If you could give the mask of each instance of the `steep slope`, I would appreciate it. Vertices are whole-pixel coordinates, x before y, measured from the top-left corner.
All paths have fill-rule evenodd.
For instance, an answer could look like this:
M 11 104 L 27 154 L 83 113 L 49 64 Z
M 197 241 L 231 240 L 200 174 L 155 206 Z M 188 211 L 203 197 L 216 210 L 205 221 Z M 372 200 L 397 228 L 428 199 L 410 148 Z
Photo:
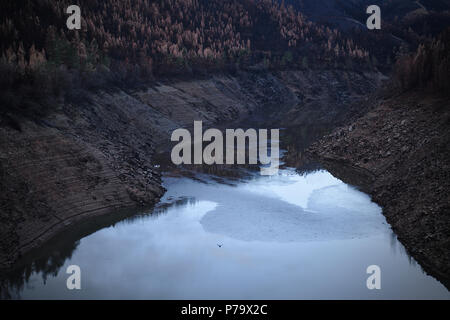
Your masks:
M 334 30 L 312 22 L 291 7 L 287 7 L 270 0 L 221 1 L 217 0 L 203 0 L 127 1 L 103 1 L 81 0 L 73 2 L 65 0 L 51 1 L 7 0 L 2 2 L 0 33 L 4 39 L 0 45 L 0 52 L 5 62 L 17 64 L 21 68 L 35 68 L 47 61 L 57 64 L 63 63 L 71 68 L 94 67 L 100 63 L 118 70 L 140 68 L 139 71 L 147 75 L 198 71 L 202 69 L 221 70 L 239 65 L 248 66 L 263 62 L 269 66 L 285 67 L 287 63 L 301 66 L 303 57 L 307 57 L 311 63 L 323 64 L 332 61 L 344 62 L 346 58 L 353 60 L 361 68 L 365 67 L 368 55 L 366 50 Z M 72 4 L 78 4 L 82 10 L 82 29 L 73 31 L 66 28 L 66 8 Z
M 450 25 L 450 2 L 446 0 L 421 1 L 399 0 L 386 1 L 382 0 L 351 0 L 347 1 L 331 0 L 322 1 L 306 0 L 278 0 L 292 5 L 314 22 L 338 29 L 341 33 L 350 38 L 360 46 L 369 51 L 372 65 L 385 72 L 390 72 L 397 57 L 409 50 L 413 51 L 425 40 L 437 36 Z M 382 29 L 368 32 L 366 25 L 367 17 L 366 10 L 369 5 L 377 5 L 381 8 Z
M 346 181 L 362 188 L 373 196 L 373 200 L 383 207 L 383 212 L 401 241 L 415 259 L 421 263 L 425 270 L 438 278 L 449 288 L 450 282 L 450 200 L 448 191 L 450 187 L 450 118 L 450 98 L 420 93 L 413 94 L 409 93 L 395 96 L 380 102 L 378 106 L 349 126 L 342 127 L 315 144 L 308 150 L 315 158 L 319 158 L 331 172 Z
M 449 96 L 450 54 L 450 29 L 448 29 L 432 41 L 420 46 L 414 54 L 405 56 L 397 62 L 396 73 L 389 85 L 372 104 L 367 113 L 355 121 L 327 136 L 310 148 L 310 153 L 324 162 L 329 169 L 344 180 L 362 188 L 372 195 L 375 201 L 384 207 L 384 213 L 399 238 L 414 258 L 419 261 L 426 271 L 440 279 L 446 286 L 450 288 L 450 199 L 448 191 L 450 186 L 450 100 Z

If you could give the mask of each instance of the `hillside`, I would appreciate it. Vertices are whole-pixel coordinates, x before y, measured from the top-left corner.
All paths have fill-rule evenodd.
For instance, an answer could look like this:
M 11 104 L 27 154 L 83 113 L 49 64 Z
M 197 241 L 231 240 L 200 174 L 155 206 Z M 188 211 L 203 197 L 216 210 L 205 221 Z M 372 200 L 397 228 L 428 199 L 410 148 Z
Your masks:
M 346 36 L 354 40 L 358 45 L 367 49 L 370 54 L 372 64 L 384 72 L 389 72 L 398 57 L 408 51 L 415 51 L 420 44 L 440 34 L 450 23 L 450 2 L 445 0 L 422 1 L 398 0 L 385 1 L 381 0 L 351 0 L 347 1 L 331 0 L 320 1 L 306 0 L 283 0 L 285 4 L 292 5 L 313 21 L 339 30 Z M 370 5 L 377 5 L 381 8 L 382 29 L 367 33 L 366 24 L 367 15 L 365 9 Z
M 347 57 L 362 65 L 366 63 L 367 51 L 361 48 L 350 39 L 343 37 L 340 32 L 312 22 L 292 7 L 269 0 L 221 1 L 216 0 L 120 1 L 47 1 L 8 0 L 2 2 L 0 34 L 3 40 L 0 49 L 4 61 L 17 64 L 22 68 L 28 67 L 33 68 L 45 61 L 63 63 L 69 67 L 87 66 L 102 63 L 108 66 L 120 63 L 115 67 L 130 68 L 137 64 L 146 73 L 166 74 L 170 72 L 185 72 L 197 67 L 216 69 L 223 69 L 227 64 L 252 65 L 263 62 L 267 67 L 306 64 L 344 62 Z M 64 10 L 71 4 L 78 4 L 82 10 L 82 31 L 70 31 L 65 26 L 67 16 Z
M 450 284 L 450 244 L 448 236 L 450 232 L 449 198 L 450 166 L 450 104 L 448 85 L 450 54 L 450 29 L 429 44 L 420 46 L 416 53 L 406 57 L 398 62 L 396 76 L 391 84 L 369 110 L 366 114 L 331 133 L 316 143 L 309 149 L 309 153 L 315 158 L 321 159 L 328 169 L 343 180 L 362 188 L 373 196 L 374 201 L 383 206 L 383 211 L 396 234 L 412 256 L 418 261 L 426 271 L 436 277 L 449 288 Z
M 3 0 L 0 5 L 0 198 L 0 268 L 8 268 L 46 241 L 83 221 L 113 213 L 120 217 L 153 206 L 165 192 L 161 182 L 161 154 L 169 150 L 171 132 L 178 128 L 189 128 L 195 120 L 203 120 L 205 127 L 243 126 L 282 128 L 287 133 L 281 146 L 288 149 L 285 163 L 305 169 L 305 162 L 319 160 L 333 175 L 371 195 L 382 207 L 389 222 L 409 253 L 430 273 L 449 286 L 450 278 L 449 161 L 450 30 L 441 31 L 450 24 L 449 1 L 372 1 L 382 7 L 384 28 L 369 32 L 365 26 L 367 0 L 338 1 L 286 0 L 76 0 Z M 66 28 L 66 7 L 78 4 L 82 11 L 82 29 L 74 32 Z M 307 153 L 303 150 L 319 139 Z

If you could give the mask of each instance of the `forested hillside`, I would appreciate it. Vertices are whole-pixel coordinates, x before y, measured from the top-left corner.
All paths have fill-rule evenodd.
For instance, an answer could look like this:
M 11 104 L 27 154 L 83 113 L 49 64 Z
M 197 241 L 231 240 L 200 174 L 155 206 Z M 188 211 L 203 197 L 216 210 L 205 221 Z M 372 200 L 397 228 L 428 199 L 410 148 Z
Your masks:
M 449 14 L 444 1 L 435 1 L 422 8 L 421 3 L 409 4 L 402 0 L 382 2 L 383 29 L 368 31 L 364 24 L 366 0 L 358 0 L 342 3 L 332 0 L 317 3 L 313 1 L 245 0 L 224 1 L 220 0 L 113 0 L 109 1 L 89 0 L 5 0 L 0 3 L 0 70 L 4 76 L 1 81 L 0 114 L 39 115 L 54 107 L 60 97 L 78 99 L 84 96 L 83 91 L 97 88 L 134 86 L 145 80 L 175 76 L 194 76 L 220 72 L 235 72 L 240 69 L 267 70 L 330 68 L 361 71 L 368 70 L 389 71 L 399 56 L 416 49 L 420 42 L 429 47 L 431 36 L 444 26 Z M 81 9 L 81 30 L 70 30 L 66 27 L 67 7 L 76 3 Z M 403 60 L 400 73 L 405 74 L 406 64 Z M 348 25 L 341 24 L 345 20 Z
M 138 0 L 131 1 L 115 0 L 110 1 L 88 0 L 73 1 L 63 0 L 7 0 L 2 2 L 0 33 L 2 38 L 0 49 L 3 62 L 17 65 L 20 69 L 37 68 L 46 62 L 65 65 L 70 68 L 91 68 L 100 63 L 112 68 L 131 69 L 138 65 L 142 74 L 164 74 L 185 72 L 196 68 L 219 69 L 253 65 L 261 63 L 267 68 L 282 68 L 287 66 L 309 67 L 317 64 L 334 66 L 341 63 L 355 64 L 360 68 L 368 62 L 368 52 L 337 31 L 312 22 L 292 7 L 269 0 L 224 1 L 220 0 L 166 0 L 160 1 Z M 82 31 L 73 31 L 66 29 L 66 8 L 72 4 L 80 5 L 82 18 Z
M 437 91 L 445 94 L 449 94 L 450 84 L 450 28 L 430 42 L 421 44 L 415 53 L 402 56 L 397 62 L 396 67 L 396 79 L 400 87 L 404 90 L 419 88 Z
M 450 23 L 450 1 L 444 0 L 413 1 L 409 0 L 325 0 L 318 1 L 311 0 L 278 0 L 292 6 L 304 14 L 312 21 L 340 30 L 344 35 L 353 39 L 358 45 L 367 49 L 370 53 L 371 64 L 384 72 L 389 72 L 398 57 L 410 51 L 414 52 L 420 44 L 428 41 L 432 38 L 437 37 Z M 378 5 L 381 10 L 382 25 L 381 30 L 374 30 L 367 33 L 366 22 L 367 18 L 366 9 L 369 5 Z

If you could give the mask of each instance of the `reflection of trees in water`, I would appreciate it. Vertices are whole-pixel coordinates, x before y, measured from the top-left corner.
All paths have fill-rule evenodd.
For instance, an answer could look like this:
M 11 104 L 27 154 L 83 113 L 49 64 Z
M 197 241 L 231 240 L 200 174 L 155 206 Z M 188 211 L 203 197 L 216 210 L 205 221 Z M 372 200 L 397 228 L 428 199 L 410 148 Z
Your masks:
M 157 206 L 154 210 L 152 214 L 153 215 L 157 215 L 166 213 L 170 208 L 175 208 L 184 207 L 189 204 L 191 206 L 196 204 L 199 202 L 193 197 L 182 197 L 173 201 L 159 204 Z
M 392 250 L 395 256 L 398 253 L 402 255 L 406 255 L 411 266 L 417 266 L 417 263 L 407 250 L 401 243 L 398 239 L 397 235 L 391 230 L 390 239 L 390 245 Z M 419 265 L 422 271 L 423 271 L 423 268 Z
M 182 197 L 166 203 L 160 203 L 154 208 L 141 209 L 141 213 L 136 213 L 137 209 L 127 210 L 122 211 L 112 214 L 92 218 L 87 221 L 75 224 L 73 227 L 56 236 L 50 241 L 43 246 L 30 252 L 17 263 L 17 268 L 9 272 L 2 273 L 0 276 L 0 299 L 19 299 L 22 292 L 29 282 L 32 274 L 41 274 L 44 284 L 49 277 L 56 277 L 67 260 L 71 259 L 73 254 L 78 246 L 81 239 L 101 229 L 113 226 L 119 223 L 129 224 L 141 219 L 146 219 L 152 216 L 163 214 L 170 208 L 197 204 L 196 198 Z
M 206 164 L 176 165 L 165 164 L 165 171 L 169 176 L 182 177 L 186 177 L 202 183 L 209 183 L 211 179 L 217 178 L 216 182 L 233 184 L 233 183 L 250 177 L 253 173 L 259 172 L 260 168 L 259 165 L 248 164 L 248 154 L 246 154 L 246 164 L 236 164 L 214 164 L 210 165 Z M 202 174 L 208 176 L 202 179 Z
M 329 133 L 331 128 L 328 126 L 306 125 L 293 128 L 288 128 L 283 130 L 281 138 L 281 147 L 286 150 L 283 159 L 285 166 L 295 168 L 298 174 L 302 175 L 322 169 L 322 166 L 316 161 L 308 156 L 305 151 L 310 145 L 328 133 Z
M 237 165 L 239 164 L 230 165 L 226 164 L 203 165 L 184 165 L 176 166 L 171 163 L 170 154 L 166 153 L 158 154 L 158 160 L 161 164 L 161 168 L 171 176 L 181 176 L 190 178 L 199 182 L 209 183 L 211 178 L 217 182 L 232 185 L 235 181 L 252 179 L 252 176 L 259 173 L 260 169 L 259 164 L 255 165 L 250 165 L 248 159 L 248 145 L 246 145 L 246 164 Z M 286 128 L 281 130 L 280 141 L 280 145 L 283 164 L 280 166 L 296 168 L 299 174 L 304 174 L 321 169 L 321 165 L 314 160 L 309 158 L 304 151 L 314 142 L 331 131 L 331 127 L 326 125 L 305 125 L 292 128 Z M 201 174 L 207 175 L 206 180 L 203 180 Z M 224 149 L 224 157 L 225 157 L 227 149 Z M 268 146 L 270 150 L 270 142 Z
M 42 275 L 42 278 L 45 284 L 48 277 L 56 277 L 59 271 L 66 261 L 71 258 L 73 253 L 79 244 L 79 240 L 74 242 L 67 242 L 62 246 L 47 253 L 35 259 L 31 258 L 31 262 L 22 262 L 23 264 L 19 267 L 11 271 L 4 274 L 0 277 L 0 299 L 20 299 L 20 294 L 23 290 L 29 281 L 31 276 L 38 273 Z
M 86 237 L 96 232 L 101 229 L 113 226 L 122 221 L 132 221 L 142 216 L 142 214 L 136 214 L 136 212 L 152 212 L 153 208 L 131 208 L 113 213 L 91 218 L 75 224 L 68 228 L 40 247 L 32 250 L 24 256 L 21 260 L 16 263 L 17 267 L 9 272 L 0 275 L 0 299 L 20 299 L 20 292 L 22 292 L 33 274 L 40 273 L 45 284 L 48 277 L 55 277 L 67 260 L 71 259 L 82 238 Z
M 169 198 L 167 202 L 161 202 L 157 204 L 153 210 L 143 213 L 139 213 L 132 216 L 126 218 L 120 221 L 119 224 L 132 224 L 140 220 L 144 220 L 162 215 L 166 213 L 170 208 L 184 207 L 189 204 L 190 205 L 194 205 L 198 203 L 197 198 L 189 197 L 181 197 L 176 199 Z

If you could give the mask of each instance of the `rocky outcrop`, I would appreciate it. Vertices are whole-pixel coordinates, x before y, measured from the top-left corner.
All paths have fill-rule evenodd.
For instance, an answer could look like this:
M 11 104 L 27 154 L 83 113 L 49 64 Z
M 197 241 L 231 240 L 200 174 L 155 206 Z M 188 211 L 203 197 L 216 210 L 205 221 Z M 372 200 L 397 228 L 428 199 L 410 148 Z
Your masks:
M 384 207 L 383 211 L 396 234 L 412 256 L 418 261 L 424 269 L 449 287 L 450 283 L 450 197 L 448 191 L 450 187 L 450 99 L 410 92 L 409 93 L 384 100 L 376 107 L 352 124 L 338 129 L 310 147 L 309 152 L 314 158 L 319 158 L 332 173 L 344 180 L 362 188 L 373 196 L 373 200 Z M 343 163 L 347 169 L 342 171 Z

